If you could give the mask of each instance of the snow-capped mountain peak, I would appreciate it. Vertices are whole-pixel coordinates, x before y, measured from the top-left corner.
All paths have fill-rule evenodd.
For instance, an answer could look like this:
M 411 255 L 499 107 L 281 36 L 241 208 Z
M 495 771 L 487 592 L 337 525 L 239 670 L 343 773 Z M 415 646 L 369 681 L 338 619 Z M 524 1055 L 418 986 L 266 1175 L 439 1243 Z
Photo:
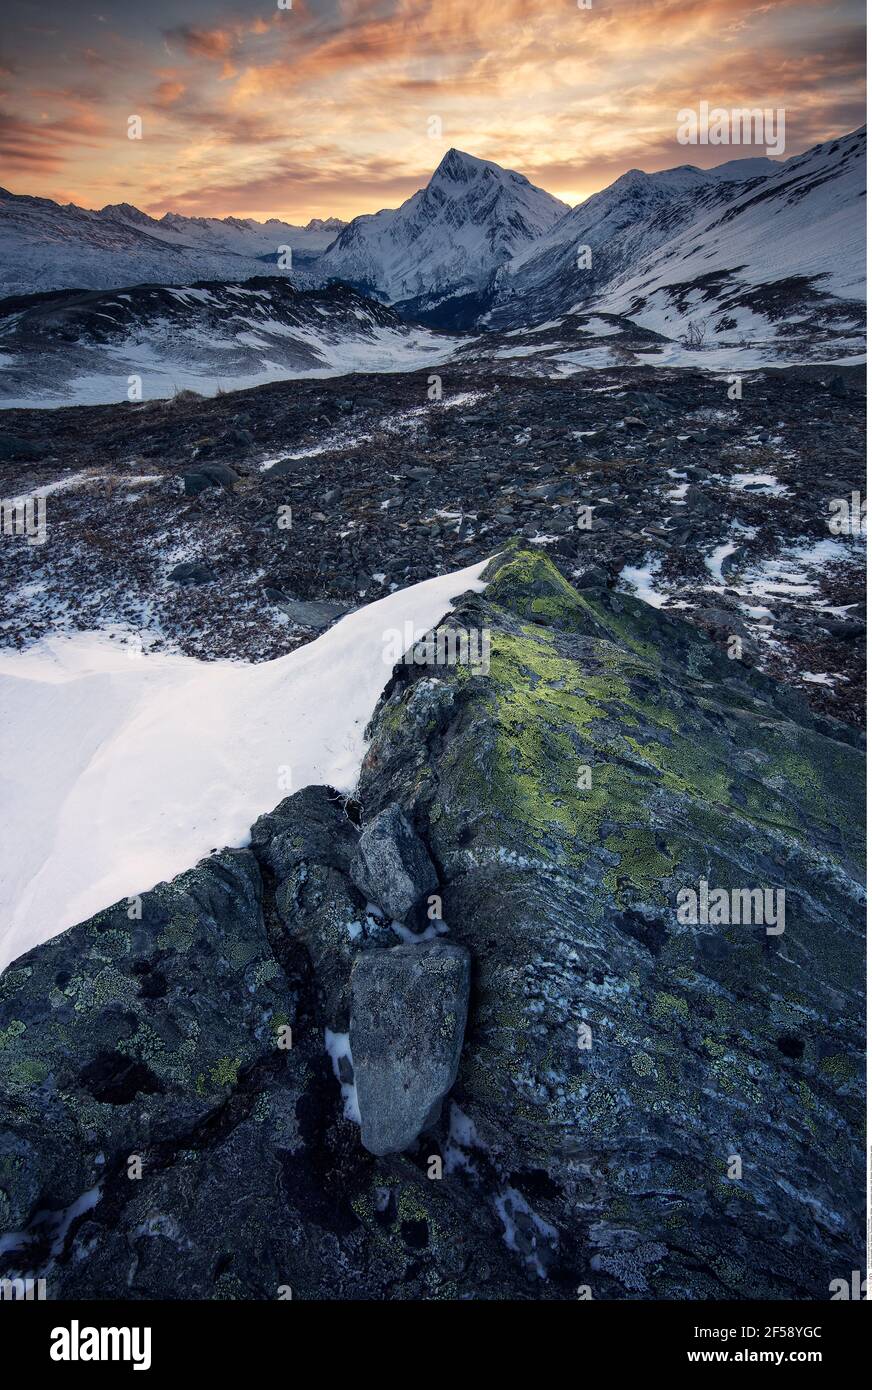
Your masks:
M 150 225 L 154 220 L 130 203 L 125 202 L 116 204 L 109 204 L 100 209 L 97 215 L 104 219 L 111 220 L 123 220 L 141 225 Z
M 464 152 L 452 147 L 445 154 L 433 174 L 433 180 L 440 180 L 444 179 L 456 182 L 467 182 L 470 177 L 474 177 L 481 168 L 486 167 L 485 162 Z
M 319 269 L 374 291 L 394 303 L 426 298 L 430 304 L 445 296 L 463 296 L 481 290 L 496 269 L 555 225 L 568 210 L 566 205 L 517 173 L 453 148 L 446 152 L 427 185 L 396 209 L 354 218 L 323 256 Z
M 477 179 L 491 179 L 506 183 L 513 183 L 533 187 L 525 176 L 452 147 L 445 154 L 433 174 L 429 184 L 431 189 L 444 184 L 458 184 L 462 190 Z
M 315 232 L 328 231 L 334 233 L 340 232 L 347 224 L 340 218 L 330 217 L 325 219 L 317 218 L 312 218 L 306 225 L 305 230 L 309 232 Z M 268 219 L 267 226 L 279 220 L 277 219 Z

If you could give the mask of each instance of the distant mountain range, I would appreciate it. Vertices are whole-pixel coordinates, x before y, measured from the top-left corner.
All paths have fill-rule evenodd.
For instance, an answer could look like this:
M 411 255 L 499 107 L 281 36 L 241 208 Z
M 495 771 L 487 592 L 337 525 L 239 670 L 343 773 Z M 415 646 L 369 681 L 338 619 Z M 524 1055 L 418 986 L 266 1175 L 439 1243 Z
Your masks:
M 705 171 L 688 165 L 650 175 L 635 169 L 573 209 L 520 175 L 453 149 L 446 153 L 429 182 L 397 209 L 299 227 L 276 220 L 151 217 L 126 203 L 93 211 L 0 191 L 0 340 L 7 401 L 32 396 L 31 382 L 57 380 L 61 399 L 79 396 L 76 369 L 105 377 L 100 345 L 113 342 L 128 362 L 149 362 L 157 394 L 169 392 L 174 376 L 242 384 L 377 359 L 389 370 L 391 352 L 373 351 L 372 332 L 397 353 L 396 370 L 423 362 L 401 326 L 476 335 L 438 349 L 427 335 L 419 341 L 427 358 L 460 352 L 463 358 L 511 363 L 511 369 L 556 374 L 631 360 L 729 369 L 773 362 L 855 360 L 865 349 L 865 127 L 782 162 L 747 157 Z M 317 296 L 336 281 L 359 293 L 355 303 Z M 259 284 L 245 312 L 237 287 L 256 278 Z M 70 370 L 46 379 L 39 363 L 58 372 L 60 343 Z M 281 247 L 291 248 L 291 266 L 277 264 Z M 149 284 L 164 287 L 160 295 L 141 293 Z M 108 398 L 119 399 L 117 379 Z M 390 318 L 372 318 L 384 306 Z
M 156 220 L 128 203 L 109 205 L 97 211 L 12 193 L 0 188 L 0 296 L 64 289 L 109 289 L 140 283 L 178 284 L 197 279 L 231 280 L 277 272 L 280 247 L 291 247 L 291 266 L 298 272 L 323 251 L 346 224 L 338 219 L 313 219 L 304 228 L 273 219 L 261 224 L 251 219 L 186 217 L 171 212 Z

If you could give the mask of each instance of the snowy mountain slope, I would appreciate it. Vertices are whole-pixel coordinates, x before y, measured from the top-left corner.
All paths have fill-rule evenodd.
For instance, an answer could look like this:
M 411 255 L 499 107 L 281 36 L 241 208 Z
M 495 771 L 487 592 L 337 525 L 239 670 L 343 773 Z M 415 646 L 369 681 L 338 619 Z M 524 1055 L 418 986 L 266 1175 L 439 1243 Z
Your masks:
M 865 250 L 865 130 L 860 130 L 779 164 L 766 160 L 742 160 L 706 172 L 687 167 L 649 176 L 633 170 L 571 212 L 548 234 L 500 270 L 495 278 L 494 304 L 479 322 L 491 331 L 548 320 L 561 323 L 567 313 L 618 315 L 670 341 L 650 359 L 673 365 L 704 365 L 712 347 L 730 349 L 734 366 L 769 360 L 848 360 L 864 350 Z M 688 324 L 705 334 L 702 350 L 687 356 Z M 578 264 L 578 248 L 591 248 L 590 269 Z
M 318 270 L 371 290 L 393 303 L 466 294 L 483 286 L 495 269 L 548 231 L 568 211 L 564 203 L 533 185 L 522 175 L 452 149 L 447 152 L 426 187 L 418 191 L 398 209 L 357 217 L 344 229 L 320 259 Z
M 297 283 L 310 283 L 298 270 L 328 245 L 344 224 L 332 219 L 298 227 L 272 219 L 263 225 L 248 219 L 186 218 L 170 212 L 158 221 L 128 204 L 110 205 L 97 212 L 0 190 L 0 295 L 26 294 L 66 288 L 104 289 L 132 283 L 175 283 L 199 279 L 237 279 L 265 273 L 268 264 L 277 269 L 279 246 L 288 246 L 300 256 L 293 273 Z
M 129 400 L 130 377 L 139 377 L 142 399 L 167 398 L 183 387 L 211 396 L 219 389 L 236 389 L 292 377 L 333 375 L 351 371 L 398 371 L 436 365 L 451 356 L 459 341 L 401 321 L 392 310 L 341 285 L 325 290 L 297 291 L 285 278 L 256 277 L 237 284 L 206 282 L 171 287 L 140 285 L 112 291 L 66 291 L 53 295 L 14 297 L 0 302 L 0 407 L 110 403 Z
M 255 817 L 272 809 L 284 794 L 313 783 L 353 792 L 364 751 L 364 730 L 395 660 L 390 634 L 412 628 L 415 640 L 437 624 L 461 593 L 485 588 L 478 578 L 487 561 L 403 589 L 349 614 L 320 638 L 276 660 L 256 664 L 231 661 L 202 662 L 182 655 L 152 654 L 135 659 L 101 632 L 51 638 L 24 652 L 0 652 L 0 784 L 11 830 L 0 841 L 0 969 L 26 950 L 127 895 L 141 893 L 187 868 L 216 847 L 243 845 Z
M 817 342 L 843 340 L 846 350 L 862 350 L 865 327 L 865 193 L 866 133 L 865 128 L 790 159 L 761 183 L 744 188 L 722 208 L 712 209 L 641 259 L 631 274 L 621 277 L 596 298 L 596 307 L 606 312 L 629 315 L 638 324 L 675 339 L 691 320 L 706 334 L 706 344 L 802 339 L 813 349 Z
M 709 171 L 687 165 L 649 175 L 635 168 L 567 213 L 555 227 L 521 251 L 495 274 L 492 309 L 481 320 L 487 328 L 503 328 L 531 321 L 531 315 L 552 316 L 634 269 L 640 258 L 675 236 L 677 232 L 696 220 L 702 211 L 722 206 L 735 198 L 737 187 L 754 187 L 780 166 L 761 158 L 732 161 Z M 582 248 L 590 248 L 590 265 L 580 253 Z

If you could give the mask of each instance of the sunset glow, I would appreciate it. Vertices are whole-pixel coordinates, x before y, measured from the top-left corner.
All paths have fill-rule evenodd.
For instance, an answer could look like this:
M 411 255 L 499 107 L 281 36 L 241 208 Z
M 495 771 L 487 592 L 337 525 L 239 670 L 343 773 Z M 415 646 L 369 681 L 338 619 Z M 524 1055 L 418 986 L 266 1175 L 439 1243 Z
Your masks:
M 518 170 L 569 203 L 580 201 L 633 166 L 651 171 L 689 162 L 705 165 L 763 150 L 682 147 L 676 141 L 676 111 L 696 102 L 785 108 L 788 156 L 860 124 L 864 115 L 863 9 L 856 0 L 658 0 L 614 0 L 580 8 L 575 0 L 499 0 L 294 0 L 291 10 L 260 0 L 236 0 L 224 5 L 192 0 L 182 25 L 172 0 L 40 4 L 8 0 L 0 67 L 0 182 L 13 191 L 94 207 L 125 200 L 156 216 L 170 209 L 196 215 L 279 217 L 296 223 L 327 216 L 349 217 L 399 203 L 423 184 L 450 145 Z M 127 139 L 130 115 L 142 117 L 143 139 Z

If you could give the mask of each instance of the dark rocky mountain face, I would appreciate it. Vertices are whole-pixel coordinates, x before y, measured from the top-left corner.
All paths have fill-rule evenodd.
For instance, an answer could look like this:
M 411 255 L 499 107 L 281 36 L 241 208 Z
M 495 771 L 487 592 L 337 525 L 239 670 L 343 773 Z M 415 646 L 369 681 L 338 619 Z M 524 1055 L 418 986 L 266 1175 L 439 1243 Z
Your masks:
M 44 1272 L 52 1298 L 276 1298 L 283 1287 L 304 1299 L 578 1298 L 826 1299 L 831 1280 L 863 1266 L 861 764 L 857 735 L 722 652 L 698 631 L 625 594 L 572 588 L 542 553 L 512 548 L 490 564 L 486 592 L 461 599 L 447 626 L 492 633 L 490 668 L 398 665 L 373 716 L 357 804 L 310 786 L 256 822 L 249 849 L 221 852 L 133 903 L 122 902 L 20 958 L 0 978 L 0 1272 Z M 686 921 L 678 895 L 705 880 L 714 889 L 784 891 L 783 929 Z M 403 1053 L 404 1108 L 386 1125 L 385 997 L 409 1046 Z M 369 896 L 403 880 L 400 931 Z M 348 1030 L 369 1070 L 357 1094 Z M 439 975 L 436 990 L 419 987 L 428 970 Z M 419 1133 L 399 1152 L 407 1122 Z

